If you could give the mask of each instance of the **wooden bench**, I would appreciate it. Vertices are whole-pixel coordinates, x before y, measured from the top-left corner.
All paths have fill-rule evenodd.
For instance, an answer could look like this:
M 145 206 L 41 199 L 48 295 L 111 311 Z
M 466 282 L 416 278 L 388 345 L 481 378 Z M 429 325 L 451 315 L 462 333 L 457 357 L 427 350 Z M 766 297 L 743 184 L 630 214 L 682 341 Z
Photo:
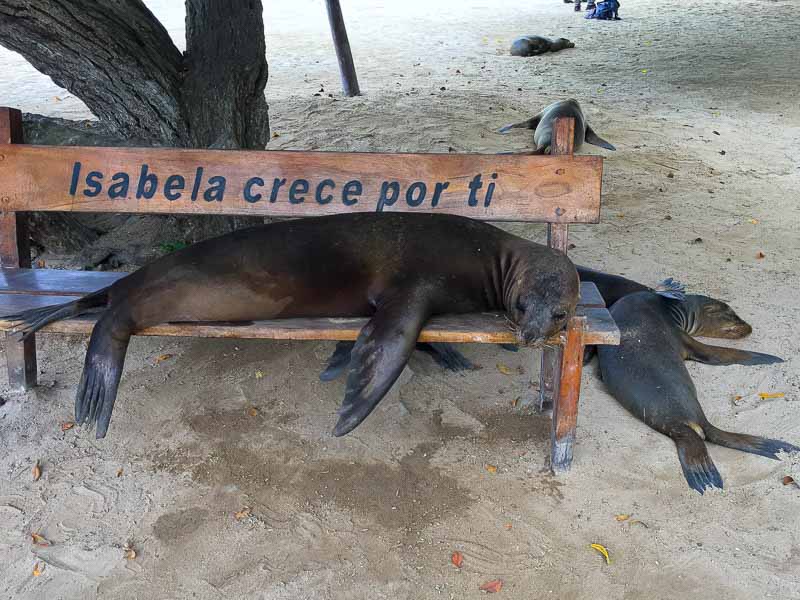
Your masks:
M 549 245 L 567 252 L 569 223 L 597 223 L 600 213 L 602 158 L 572 155 L 573 119 L 557 122 L 552 156 L 224 151 L 153 148 L 98 148 L 29 146 L 23 144 L 21 114 L 15 109 L 0 109 L 0 315 L 63 302 L 107 286 L 124 274 L 120 273 L 31 269 L 26 213 L 37 211 L 253 215 L 287 217 L 313 216 L 351 211 L 414 211 L 458 214 L 485 221 L 547 222 Z M 540 375 L 539 405 L 543 409 L 553 407 L 551 467 L 555 473 L 568 469 L 572 460 L 584 345 L 619 344 L 619 332 L 594 284 L 582 283 L 578 313 L 543 353 Z M 355 340 L 366 319 L 276 319 L 248 324 L 164 324 L 142 331 L 139 335 L 309 340 Z M 421 333 L 420 342 L 516 343 L 501 314 L 472 314 L 434 317 Z M 22 342 L 5 334 L 10 387 L 24 390 L 36 385 L 36 353 L 34 336 Z M 86 335 L 91 332 L 95 317 L 82 317 L 50 324 L 43 332 Z M 0 330 L 8 331 L 11 323 L 0 320 Z

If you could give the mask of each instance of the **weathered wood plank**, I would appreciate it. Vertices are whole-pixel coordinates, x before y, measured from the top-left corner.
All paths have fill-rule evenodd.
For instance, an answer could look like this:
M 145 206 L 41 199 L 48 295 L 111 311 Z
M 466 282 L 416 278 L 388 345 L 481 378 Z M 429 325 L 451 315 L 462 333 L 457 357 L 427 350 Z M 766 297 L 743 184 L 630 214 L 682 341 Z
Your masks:
M 23 213 L 6 212 L 2 208 L 2 194 L 0 194 L 0 244 L 0 267 L 27 268 L 31 267 L 30 244 L 27 215 Z M 24 340 L 6 339 L 6 354 L 9 388 L 17 390 L 26 390 L 36 385 L 37 379 L 36 343 L 35 336 L 30 336 Z M 0 142 L 9 148 L 24 142 L 21 112 L 16 109 L 0 108 Z M 4 156 L 0 151 L 0 174 L 4 173 Z
M 171 323 L 155 326 L 136 334 L 148 336 L 207 337 L 255 339 L 334 340 L 355 340 L 368 318 L 319 319 L 289 319 L 267 320 L 241 324 L 193 323 Z M 508 328 L 503 315 L 491 313 L 477 313 L 462 315 L 445 315 L 432 318 L 421 333 L 419 341 L 434 342 L 514 344 L 517 340 Z M 587 344 L 619 344 L 619 332 L 606 309 L 596 308 L 582 309 L 577 313 L 587 318 L 587 326 L 584 336 Z M 0 295 L 0 312 L 10 314 L 31 308 L 72 301 L 74 296 Z M 85 316 L 78 318 L 59 321 L 46 326 L 41 332 L 73 334 L 89 334 L 96 323 L 97 316 Z M 13 323 L 0 318 L 0 331 L 12 329 Z M 562 342 L 563 334 L 550 341 L 555 344 Z
M 578 306 L 598 308 L 602 308 L 606 306 L 605 300 L 603 298 L 596 285 L 592 282 L 581 282 L 579 296 Z
M 0 269 L 0 294 L 44 294 L 68 296 L 81 296 L 98 290 L 108 286 L 129 273 L 121 272 L 79 271 L 50 269 Z
M 270 151 L 265 152 L 146 148 L 54 147 L 16 145 L 0 145 L 0 211 L 62 211 L 140 213 L 229 214 L 299 217 L 359 211 L 441 212 L 494 221 L 532 221 L 556 223 L 593 223 L 599 221 L 602 158 L 587 156 L 574 157 L 461 154 L 390 154 Z
M 573 448 L 576 436 L 577 417 L 581 383 L 582 365 L 584 353 L 586 318 L 576 317 L 571 320 L 567 328 L 560 374 L 558 392 L 553 408 L 553 416 L 551 440 L 551 470 L 556 474 L 568 471 L 571 465 L 573 457 Z
M 551 409 L 560 385 L 560 377 L 563 361 L 563 345 L 544 348 L 541 356 L 539 384 L 539 411 L 543 412 Z M 572 156 L 574 148 L 574 132 L 575 122 L 573 118 L 561 118 L 556 121 L 553 132 L 551 155 L 556 156 Z M 565 223 L 550 223 L 547 227 L 547 242 L 549 246 L 567 254 L 568 250 L 568 235 L 569 225 Z

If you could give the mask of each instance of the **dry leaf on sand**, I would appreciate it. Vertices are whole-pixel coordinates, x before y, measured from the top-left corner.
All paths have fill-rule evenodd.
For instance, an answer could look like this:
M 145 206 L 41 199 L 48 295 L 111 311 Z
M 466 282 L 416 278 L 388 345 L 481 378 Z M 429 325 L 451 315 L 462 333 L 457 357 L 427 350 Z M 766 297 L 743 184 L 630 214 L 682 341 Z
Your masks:
M 479 587 L 479 590 L 489 593 L 495 593 L 500 592 L 503 586 L 502 580 L 497 579 L 485 583 Z

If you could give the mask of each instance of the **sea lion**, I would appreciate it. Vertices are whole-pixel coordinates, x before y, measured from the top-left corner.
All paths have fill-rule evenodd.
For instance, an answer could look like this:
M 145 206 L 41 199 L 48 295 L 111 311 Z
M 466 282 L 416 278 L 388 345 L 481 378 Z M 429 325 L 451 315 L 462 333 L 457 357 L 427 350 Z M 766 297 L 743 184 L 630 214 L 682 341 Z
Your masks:
M 528 57 L 540 55 L 549 52 L 556 52 L 566 48 L 574 48 L 575 44 L 564 38 L 551 39 L 540 36 L 531 35 L 518 38 L 513 41 L 510 50 L 510 55 L 515 56 Z
M 665 280 L 653 288 L 621 276 L 609 274 L 576 264 L 580 282 L 595 282 L 608 307 L 624 296 L 635 292 L 650 291 L 675 299 L 683 299 L 684 286 L 670 278 Z M 417 344 L 417 350 L 428 353 L 445 369 L 457 372 L 474 368 L 471 362 L 451 343 L 438 342 L 440 343 Z M 341 341 L 337 343 L 325 369 L 319 376 L 321 381 L 332 381 L 342 375 L 348 366 L 354 342 Z M 584 364 L 588 364 L 596 353 L 596 346 L 591 345 L 584 348 Z M 511 344 L 499 344 L 500 348 L 512 352 L 518 352 L 518 346 Z M 750 333 L 749 325 L 739 320 L 748 329 L 746 335 Z
M 561 329 L 575 311 L 579 288 L 576 268 L 563 253 L 510 234 L 486 223 L 452 215 L 412 213 L 351 213 L 281 222 L 240 230 L 184 248 L 159 259 L 98 292 L 63 305 L 34 309 L 7 318 L 18 320 L 14 330 L 24 337 L 53 321 L 100 309 L 104 310 L 92 333 L 76 398 L 76 423 L 97 423 L 97 438 L 106 436 L 130 336 L 147 327 L 166 322 L 237 321 L 301 317 L 372 317 L 361 331 L 352 353 L 345 396 L 333 435 L 346 435 L 369 415 L 401 373 L 428 317 L 438 314 L 504 310 L 522 344 L 538 345 Z
M 621 332 L 620 346 L 599 346 L 598 351 L 601 377 L 611 394 L 630 412 L 652 428 L 672 438 L 676 445 L 683 472 L 689 486 L 702 494 L 709 487 L 723 488 L 722 479 L 706 449 L 705 441 L 770 458 L 777 458 L 777 452 L 800 452 L 798 447 L 783 441 L 723 431 L 710 424 L 699 403 L 695 387 L 684 363 L 687 359 L 714 365 L 758 365 L 780 363 L 782 359 L 770 355 L 704 344 L 692 338 L 691 334 L 733 338 L 748 334 L 751 328 L 739 318 L 727 304 L 705 296 L 687 295 L 684 301 L 671 300 L 650 292 L 637 292 L 623 297 L 609 309 Z
M 573 99 L 567 99 L 550 104 L 534 117 L 522 122 L 505 126 L 500 129 L 498 133 L 506 133 L 513 129 L 524 128 L 534 130 L 534 138 L 535 150 L 524 152 L 528 154 L 549 154 L 551 150 L 553 129 L 556 119 L 562 117 L 571 117 L 575 118 L 574 143 L 574 150 L 577 151 L 585 141 L 591 144 L 615 151 L 615 147 L 598 136 L 588 124 L 577 100 Z

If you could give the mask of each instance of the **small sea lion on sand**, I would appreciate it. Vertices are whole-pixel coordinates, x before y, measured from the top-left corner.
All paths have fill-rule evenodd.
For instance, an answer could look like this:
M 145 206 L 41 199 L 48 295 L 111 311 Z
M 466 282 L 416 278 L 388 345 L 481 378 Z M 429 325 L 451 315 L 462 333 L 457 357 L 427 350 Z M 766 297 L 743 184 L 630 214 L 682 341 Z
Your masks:
M 677 447 L 679 459 L 689 486 L 702 494 L 705 489 L 712 487 L 723 488 L 722 479 L 706 449 L 707 442 L 775 459 L 778 453 L 800 451 L 798 447 L 783 441 L 723 431 L 710 424 L 698 401 L 696 389 L 684 363 L 691 360 L 713 365 L 762 365 L 784 362 L 780 358 L 765 354 L 703 344 L 690 336 L 697 335 L 736 338 L 748 334 L 751 328 L 739 318 L 727 304 L 704 296 L 687 295 L 685 301 L 672 300 L 650 292 L 637 292 L 623 297 L 609 309 L 621 332 L 620 346 L 599 346 L 598 351 L 601 377 L 612 395 L 635 416 L 654 429 L 672 438 Z
M 616 150 L 613 145 L 599 137 L 588 124 L 579 103 L 574 99 L 568 99 L 550 104 L 534 117 L 522 122 L 505 126 L 500 129 L 498 133 L 506 133 L 513 129 L 525 128 L 534 130 L 534 140 L 535 150 L 523 152 L 527 154 L 549 154 L 551 150 L 553 130 L 557 118 L 564 117 L 571 117 L 575 118 L 574 143 L 574 150 L 577 151 L 585 142 L 611 150 Z
M 540 55 L 549 52 L 556 52 L 568 48 L 574 48 L 575 44 L 564 38 L 560 38 L 552 39 L 540 36 L 532 35 L 518 38 L 513 41 L 510 50 L 510 55 L 515 56 L 528 57 Z
M 565 254 L 508 233 L 490 224 L 452 215 L 413 213 L 351 213 L 281 222 L 241 230 L 184 248 L 157 260 L 100 291 L 62 305 L 34 309 L 7 318 L 17 320 L 16 335 L 27 336 L 51 322 L 98 310 L 103 311 L 92 333 L 76 398 L 75 419 L 80 424 L 97 422 L 97 438 L 106 436 L 131 335 L 146 328 L 165 322 L 234 321 L 308 317 L 372 317 L 362 329 L 352 352 L 345 396 L 333 434 L 344 435 L 361 423 L 379 403 L 402 371 L 428 318 L 436 314 L 504 311 L 514 325 L 518 340 L 525 345 L 538 345 L 563 328 L 576 309 L 579 282 L 575 267 Z

